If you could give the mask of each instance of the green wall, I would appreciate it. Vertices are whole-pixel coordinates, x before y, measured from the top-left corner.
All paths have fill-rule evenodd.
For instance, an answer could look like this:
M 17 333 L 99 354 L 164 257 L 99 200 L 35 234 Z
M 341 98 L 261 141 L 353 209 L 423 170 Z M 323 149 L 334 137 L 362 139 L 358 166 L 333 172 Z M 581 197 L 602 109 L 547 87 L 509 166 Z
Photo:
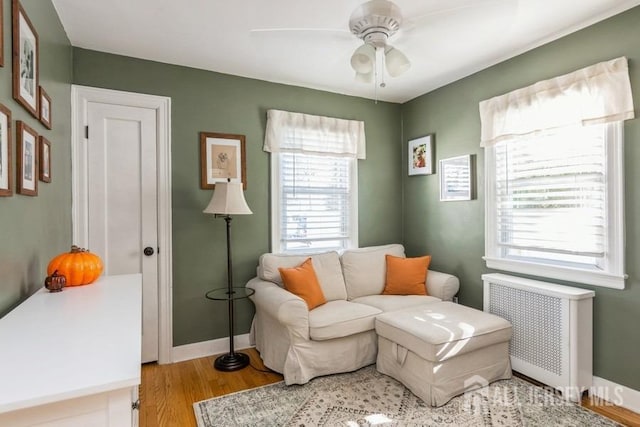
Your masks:
M 366 123 L 368 159 L 359 162 L 360 246 L 403 241 L 410 255 L 433 254 L 433 268 L 458 275 L 461 280 L 460 302 L 480 308 L 482 301 L 481 273 L 489 272 L 481 258 L 484 252 L 484 157 L 479 145 L 478 101 L 604 60 L 624 55 L 628 56 L 637 112 L 640 99 L 640 11 L 639 7 L 410 101 L 402 106 L 335 94 L 80 49 L 71 47 L 50 1 L 26 0 L 22 2 L 40 36 L 41 82 L 53 99 L 54 130 L 48 131 L 11 98 L 11 2 L 4 0 L 5 67 L 0 69 L 0 101 L 12 110 L 14 120 L 23 120 L 52 141 L 52 184 L 40 183 L 38 198 L 16 195 L 0 200 L 0 317 L 40 287 L 49 258 L 67 248 L 71 241 L 70 83 L 172 97 L 172 141 L 174 346 L 227 336 L 226 310 L 222 305 L 203 298 L 206 290 L 226 284 L 225 223 L 202 213 L 212 193 L 199 188 L 198 131 L 212 131 L 247 135 L 247 200 L 255 215 L 238 217 L 233 221 L 234 272 L 237 285 L 242 286 L 255 272 L 257 256 L 269 250 L 269 158 L 262 150 L 266 112 L 270 108 L 362 120 Z M 635 263 L 640 253 L 640 230 L 635 221 L 640 215 L 640 195 L 635 186 L 640 174 L 634 165 L 640 163 L 640 125 L 637 119 L 625 123 L 626 195 L 627 288 L 622 291 L 584 286 L 596 291 L 594 319 L 595 331 L 594 359 L 595 375 L 640 390 L 640 367 L 634 357 L 640 350 L 640 335 L 634 331 L 640 322 L 640 273 Z M 466 153 L 477 155 L 477 200 L 465 202 L 438 202 L 438 175 L 406 177 L 406 140 L 435 132 L 436 160 Z M 247 300 L 238 303 L 237 333 L 248 332 L 253 309 Z
M 248 185 L 245 197 L 254 215 L 234 217 L 232 225 L 234 280 L 236 286 L 242 286 L 254 275 L 259 255 L 270 250 L 269 189 L 269 155 L 262 151 L 267 109 L 277 109 L 366 121 L 367 159 L 358 162 L 359 188 L 359 238 L 361 246 L 397 242 L 401 240 L 401 180 L 400 106 L 336 94 L 227 75 L 206 71 L 74 48 L 73 63 L 73 79 L 75 84 L 167 96 L 172 98 L 173 286 L 174 346 L 228 336 L 225 304 L 206 300 L 204 294 L 208 289 L 226 286 L 225 222 L 202 213 L 212 194 L 211 190 L 201 190 L 199 182 L 199 147 L 198 132 L 203 131 L 242 134 L 246 135 Z M 236 334 L 246 333 L 249 329 L 254 307 L 247 299 L 236 303 Z
M 406 165 L 403 174 L 404 209 L 403 224 L 404 242 L 409 254 L 432 253 L 434 269 L 456 274 L 461 279 L 460 302 L 480 308 L 482 304 L 482 289 L 481 274 L 489 272 L 481 258 L 484 254 L 484 152 L 479 146 L 480 130 L 478 103 L 482 100 L 599 62 L 622 56 L 628 57 L 636 114 L 640 114 L 640 6 L 629 11 L 487 69 L 408 102 L 402 108 L 404 142 L 427 133 L 435 133 L 436 160 L 464 154 L 475 154 L 477 158 L 478 199 L 464 202 L 439 202 L 439 175 L 406 177 Z M 637 263 L 640 253 L 640 192 L 636 183 L 640 180 L 640 119 L 625 121 L 626 239 L 626 271 L 629 276 L 625 290 L 612 290 L 604 288 L 576 285 L 595 290 L 594 311 L 594 374 L 640 391 L 640 365 L 638 361 L 640 337 L 636 329 L 640 323 L 640 270 Z
M 22 5 L 39 35 L 40 57 L 40 82 L 52 99 L 53 130 L 48 130 L 12 98 L 11 0 L 3 0 L 4 67 L 0 69 L 0 102 L 12 111 L 13 123 L 12 134 L 13 142 L 12 159 L 15 174 L 16 157 L 15 120 L 22 120 L 51 142 L 52 156 L 52 183 L 38 182 L 38 197 L 30 197 L 16 194 L 14 180 L 14 195 L 10 197 L 0 197 L 0 317 L 43 286 L 48 262 L 53 256 L 68 249 L 71 243 L 71 174 L 70 87 L 72 72 L 72 49 L 54 8 L 49 0 L 21 0 Z

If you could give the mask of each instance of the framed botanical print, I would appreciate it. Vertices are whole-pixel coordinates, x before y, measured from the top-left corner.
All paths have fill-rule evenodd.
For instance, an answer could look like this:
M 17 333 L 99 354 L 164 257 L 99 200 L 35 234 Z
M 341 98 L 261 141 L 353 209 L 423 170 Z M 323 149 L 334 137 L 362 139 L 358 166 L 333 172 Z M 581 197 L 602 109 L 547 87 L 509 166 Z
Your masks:
M 408 175 L 427 175 L 435 173 L 434 162 L 434 135 L 430 134 L 422 137 L 411 140 L 408 143 Z
M 0 196 L 11 196 L 13 193 L 12 153 L 11 111 L 0 103 Z
M 13 40 L 13 98 L 32 114 L 34 117 L 39 118 L 39 95 L 38 91 L 39 83 L 39 43 L 37 33 L 19 1 L 13 0 L 12 5 Z
M 51 99 L 47 93 L 41 85 L 39 88 L 39 118 L 42 124 L 48 129 L 52 129 L 52 111 Z
M 49 141 L 43 136 L 39 136 L 39 177 L 40 181 L 50 183 L 51 181 L 51 145 Z
M 38 188 L 38 156 L 39 152 L 37 143 L 38 141 L 38 133 L 22 121 L 16 121 L 17 151 L 17 193 L 30 196 L 37 196 Z
M 241 135 L 216 133 L 204 132 L 200 132 L 201 181 L 201 188 L 206 189 L 214 189 L 217 182 L 225 182 L 229 180 L 232 182 L 242 182 L 245 190 L 247 185 L 246 179 L 245 136 Z

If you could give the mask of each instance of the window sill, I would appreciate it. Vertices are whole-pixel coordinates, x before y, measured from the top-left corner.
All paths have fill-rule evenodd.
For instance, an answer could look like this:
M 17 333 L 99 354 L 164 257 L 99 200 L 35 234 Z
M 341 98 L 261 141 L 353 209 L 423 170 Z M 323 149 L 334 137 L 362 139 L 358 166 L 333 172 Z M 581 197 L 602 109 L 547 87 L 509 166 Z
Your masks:
M 485 256 L 484 259 L 488 268 L 536 276 L 545 278 L 554 279 L 615 289 L 624 289 L 627 275 L 616 275 L 602 272 L 566 267 L 564 267 L 528 262 L 502 259 Z

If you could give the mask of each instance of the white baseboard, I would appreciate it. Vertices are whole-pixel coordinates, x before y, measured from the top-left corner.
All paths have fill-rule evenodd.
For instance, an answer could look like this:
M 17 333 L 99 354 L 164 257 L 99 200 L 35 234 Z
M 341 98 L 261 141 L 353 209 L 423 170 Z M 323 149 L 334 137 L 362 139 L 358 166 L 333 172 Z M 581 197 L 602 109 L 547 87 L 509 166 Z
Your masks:
M 640 391 L 635 390 L 625 386 L 617 384 L 608 380 L 595 376 L 593 378 L 593 385 L 590 390 L 590 396 L 598 398 L 615 405 L 628 409 L 637 413 L 640 413 Z
M 217 354 L 225 353 L 229 351 L 229 338 L 220 338 L 222 339 L 217 339 L 179 346 L 172 348 L 172 362 L 174 363 L 198 358 L 211 356 Z M 235 336 L 234 345 L 234 349 L 244 349 L 252 347 L 249 338 L 249 333 L 241 335 Z

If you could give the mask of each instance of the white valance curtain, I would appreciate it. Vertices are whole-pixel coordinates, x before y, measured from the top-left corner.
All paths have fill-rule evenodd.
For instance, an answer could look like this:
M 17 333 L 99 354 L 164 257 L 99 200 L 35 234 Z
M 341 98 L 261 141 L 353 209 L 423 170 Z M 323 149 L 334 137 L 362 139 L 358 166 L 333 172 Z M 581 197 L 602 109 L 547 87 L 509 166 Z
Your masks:
M 620 57 L 606 62 L 602 62 L 559 77 L 539 82 L 524 88 L 480 102 L 481 134 L 481 146 L 485 147 L 514 136 L 531 134 L 549 129 L 559 128 L 567 126 L 606 123 L 630 119 L 634 118 L 633 101 L 626 57 Z
M 326 155 L 362 159 L 366 158 L 366 148 L 364 122 L 290 112 L 272 109 L 267 111 L 267 123 L 263 150 L 269 152 L 294 152 L 307 154 Z

